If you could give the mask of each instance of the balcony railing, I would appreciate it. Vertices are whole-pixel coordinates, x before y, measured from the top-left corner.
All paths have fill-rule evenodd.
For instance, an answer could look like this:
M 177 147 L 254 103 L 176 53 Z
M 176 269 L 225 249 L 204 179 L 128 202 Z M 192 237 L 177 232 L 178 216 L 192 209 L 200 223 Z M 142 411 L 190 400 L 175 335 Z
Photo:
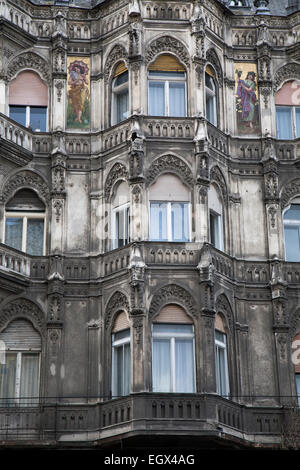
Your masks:
M 77 398 L 75 404 L 70 400 L 61 398 L 60 402 L 44 401 L 37 407 L 4 407 L 0 405 L 0 439 L 3 443 L 7 441 L 55 441 L 56 443 L 70 441 L 96 441 L 114 436 L 119 436 L 139 433 L 158 434 L 173 436 L 184 433 L 201 436 L 210 435 L 232 437 L 258 444 L 268 436 L 268 442 L 275 444 L 280 442 L 285 413 L 285 409 L 278 407 L 248 407 L 215 395 L 205 394 L 175 394 L 142 393 L 107 401 L 94 399 L 92 403 L 88 403 L 86 398 Z

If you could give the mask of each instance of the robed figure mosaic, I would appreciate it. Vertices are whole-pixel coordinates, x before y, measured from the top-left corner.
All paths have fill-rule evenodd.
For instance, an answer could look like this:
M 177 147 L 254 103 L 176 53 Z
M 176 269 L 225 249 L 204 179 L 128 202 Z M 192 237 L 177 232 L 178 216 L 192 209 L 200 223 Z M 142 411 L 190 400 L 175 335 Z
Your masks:
M 236 102 L 237 124 L 237 129 L 239 134 L 260 134 L 259 117 L 259 107 L 257 85 L 257 68 L 255 63 L 240 63 L 235 65 L 236 87 Z
M 68 58 L 68 68 L 67 91 L 67 128 L 88 128 L 90 125 L 90 58 L 73 58 Z

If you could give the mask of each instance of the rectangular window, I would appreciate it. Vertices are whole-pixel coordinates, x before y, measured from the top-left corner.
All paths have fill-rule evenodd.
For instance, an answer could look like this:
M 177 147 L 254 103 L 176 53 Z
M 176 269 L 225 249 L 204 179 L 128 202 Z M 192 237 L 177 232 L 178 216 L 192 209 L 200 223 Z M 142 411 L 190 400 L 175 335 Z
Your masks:
M 128 118 L 129 114 L 129 101 L 128 90 L 125 90 L 119 93 L 116 93 L 116 123 L 122 122 L 124 120 Z
M 184 72 L 149 71 L 148 90 L 148 111 L 149 115 L 159 116 L 182 117 L 186 116 L 186 76 Z
M 221 215 L 216 213 L 212 211 L 210 211 L 210 241 L 213 246 L 220 250 L 223 250 L 223 234 L 222 223 L 222 219 Z
M 38 403 L 39 389 L 39 353 L 15 352 L 6 352 L 5 364 L 0 364 L 0 404 L 3 406 L 33 406 Z
M 44 218 L 37 214 L 24 215 L 15 213 L 15 214 L 10 213 L 10 215 L 6 215 L 5 228 L 5 244 L 19 250 L 35 256 L 43 256 L 44 252 L 45 241 Z
M 296 138 L 300 138 L 300 107 L 296 107 L 295 111 L 296 115 Z
M 215 331 L 215 341 L 216 371 L 216 375 L 217 393 L 225 397 L 228 397 L 229 393 L 228 373 L 227 360 L 227 356 L 226 335 L 216 330 Z
M 280 106 L 276 106 L 276 110 L 277 130 L 277 137 L 278 139 L 289 140 L 293 139 L 293 132 L 292 111 L 292 107 Z
M 296 374 L 295 376 L 296 380 L 296 391 L 298 399 L 298 405 L 300 409 L 300 374 Z
M 124 246 L 129 243 L 130 220 L 129 217 L 129 205 L 125 205 L 117 208 L 113 211 L 114 219 L 113 224 L 114 222 L 114 235 L 113 248 L 118 248 Z
M 190 207 L 189 203 L 183 202 L 150 202 L 150 240 L 155 241 L 167 241 L 188 242 L 190 238 L 189 213 Z
M 154 82 L 149 82 L 149 114 L 155 116 L 165 116 L 165 87 L 164 82 L 156 82 L 152 81 Z
M 192 325 L 176 324 L 153 324 L 153 331 L 152 356 L 152 387 L 154 392 L 194 393 L 195 389 L 195 375 L 194 352 L 194 334 Z
M 112 365 L 113 363 L 112 372 L 112 393 L 113 397 L 128 395 L 130 392 L 130 376 L 131 378 L 130 370 L 130 366 L 131 362 L 130 357 L 130 330 L 128 329 L 114 334 L 112 338 Z
M 9 105 L 9 116 L 17 122 L 25 127 L 31 127 L 32 131 L 37 131 L 46 132 L 47 128 L 47 106 L 21 106 Z
M 169 115 L 172 117 L 183 117 L 186 115 L 185 104 L 185 83 L 175 82 L 169 82 Z
M 285 223 L 284 226 L 285 241 L 286 261 L 299 262 L 300 260 L 300 226 L 296 224 L 294 225 Z

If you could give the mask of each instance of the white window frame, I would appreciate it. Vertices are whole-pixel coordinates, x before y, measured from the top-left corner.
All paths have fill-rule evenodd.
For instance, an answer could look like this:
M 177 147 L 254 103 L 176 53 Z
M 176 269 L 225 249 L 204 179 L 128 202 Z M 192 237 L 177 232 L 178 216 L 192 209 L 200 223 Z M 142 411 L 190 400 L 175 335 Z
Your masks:
M 45 108 L 46 110 L 46 128 L 43 132 L 47 132 L 48 130 L 48 106 L 39 106 L 21 105 L 9 105 L 9 109 L 10 111 L 10 106 L 14 107 L 15 106 L 22 107 L 26 107 L 26 122 L 25 127 L 28 128 L 30 127 L 30 109 L 36 107 Z M 37 130 L 33 130 L 33 132 L 41 132 L 39 129 L 35 129 Z M 10 115 L 10 112 L 9 113 Z
M 177 243 L 189 243 L 191 239 L 191 203 L 187 201 L 167 201 L 151 200 L 149 203 L 149 241 L 165 241 Z M 165 204 L 167 207 L 167 240 L 154 240 L 150 239 L 151 227 L 151 204 Z M 172 240 L 172 204 L 184 204 L 188 205 L 188 229 L 187 240 L 183 241 L 177 240 Z
M 39 256 L 44 256 L 46 251 L 46 216 L 45 212 L 29 212 L 22 211 L 18 212 L 14 211 L 5 211 L 4 229 L 3 234 L 3 239 L 5 244 L 6 230 L 6 220 L 10 218 L 23 218 L 22 233 L 22 247 L 21 251 L 26 253 L 27 235 L 27 223 L 28 219 L 42 219 L 44 223 L 43 247 L 43 253 Z
M 193 347 L 193 391 L 187 392 L 188 393 L 195 393 L 196 389 L 196 384 L 195 349 L 195 342 L 194 325 L 192 325 L 192 333 L 173 333 L 161 332 L 161 333 L 153 331 L 153 323 L 152 326 L 152 350 L 153 352 L 154 343 L 155 339 L 165 339 L 169 340 L 170 346 L 170 391 L 165 393 L 184 393 L 182 392 L 176 392 L 176 365 L 175 356 L 176 358 L 175 349 L 175 343 L 176 339 L 191 339 Z M 156 323 L 156 325 L 173 325 L 176 323 Z M 153 360 L 152 362 L 152 381 L 153 379 Z M 183 324 L 175 324 L 182 326 L 187 324 L 181 323 Z
M 216 377 L 217 393 L 225 398 L 229 398 L 230 389 L 229 384 L 228 362 L 227 345 L 227 336 L 225 333 L 215 329 L 215 333 L 216 331 L 221 334 L 222 334 L 225 339 L 225 341 L 223 342 L 217 339 L 216 334 L 215 335 L 215 353 L 216 373 Z M 224 395 L 220 389 L 221 388 L 221 384 L 219 382 L 219 376 L 218 372 L 220 364 L 219 365 L 218 356 L 218 349 L 222 349 L 224 351 L 225 359 L 225 385 L 226 389 Z
M 213 84 L 214 88 L 214 90 L 212 90 L 208 87 L 206 85 L 206 80 L 205 83 L 205 116 L 206 118 L 212 125 L 217 126 L 218 121 L 217 112 L 217 95 L 215 79 L 205 72 L 205 76 L 207 74 L 211 80 Z M 210 119 L 209 120 L 207 115 L 208 111 L 206 108 L 206 99 L 207 94 L 211 96 L 213 99 L 214 117 L 214 121 L 213 123 Z
M 128 78 L 127 82 L 125 82 L 117 86 L 114 85 L 116 81 L 121 74 L 116 77 L 113 78 L 111 86 L 111 121 L 112 125 L 116 125 L 119 124 L 129 118 L 130 114 L 130 101 L 129 76 L 129 72 L 128 70 L 123 72 L 124 73 L 128 72 Z M 127 90 L 128 96 L 128 105 L 127 116 L 126 118 L 119 121 L 117 119 L 117 95 L 120 94 L 125 91 L 126 90 Z
M 129 344 L 130 350 L 130 354 L 129 377 L 129 394 L 131 391 L 131 334 L 131 329 L 129 328 L 125 330 L 121 330 L 117 332 L 112 334 L 112 364 L 111 383 L 112 397 L 118 397 L 116 383 L 118 372 L 115 367 L 115 349 L 122 347 L 123 351 L 123 362 L 122 367 L 123 375 L 122 392 L 121 396 L 126 396 L 124 392 L 125 384 L 124 380 L 125 378 L 125 367 L 124 360 L 125 356 L 124 351 L 124 346 Z M 118 340 L 115 340 L 115 335 L 119 333 L 127 331 L 128 329 L 128 336 Z
M 296 109 L 299 109 L 300 111 L 300 106 L 282 105 L 276 105 L 276 111 L 275 115 L 276 119 L 276 130 L 277 138 L 280 140 L 289 140 L 287 139 L 282 139 L 278 137 L 277 117 L 277 108 L 287 108 L 291 109 L 291 121 L 292 139 L 293 140 L 300 138 L 300 134 L 297 138 L 297 133 L 296 114 Z
M 282 216 L 284 235 L 283 240 L 284 238 L 284 244 L 285 260 L 289 262 L 293 262 L 292 260 L 287 260 L 287 256 L 285 238 L 285 227 L 288 226 L 298 227 L 298 232 L 299 246 L 300 244 L 300 220 L 286 219 L 284 219 L 285 213 L 290 209 L 292 205 L 299 205 L 300 207 L 300 201 L 298 197 L 297 200 L 288 205 L 283 211 Z M 299 262 L 300 261 L 296 261 L 294 262 Z
M 224 251 L 224 233 L 223 220 L 223 216 L 212 209 L 209 209 L 209 225 L 210 241 L 211 245 L 212 243 L 212 235 L 210 219 L 211 214 L 214 216 L 218 217 L 218 229 L 219 235 L 220 245 L 219 247 L 214 245 L 216 249 L 221 250 L 219 251 Z
M 169 86 L 170 82 L 180 82 L 184 83 L 184 99 L 185 101 L 184 114 L 183 118 L 187 116 L 187 95 L 186 76 L 186 72 L 180 72 L 185 74 L 183 77 L 175 77 L 171 79 L 164 76 L 159 76 L 151 77 L 151 71 L 148 71 L 148 115 L 150 108 L 150 82 L 164 82 L 164 110 L 165 112 L 164 117 L 173 117 L 175 118 L 179 116 L 170 116 L 170 105 Z M 173 72 L 169 72 L 170 74 Z
M 37 406 L 39 401 L 40 379 L 41 357 L 41 353 L 40 349 L 36 349 L 34 348 L 26 350 L 27 349 L 19 349 L 15 348 L 13 349 L 9 349 L 6 351 L 6 355 L 10 354 L 16 354 L 17 356 L 16 362 L 15 383 L 14 397 L 12 399 L 14 404 L 18 406 L 27 406 L 26 400 L 28 402 L 32 398 L 32 401 L 36 400 L 36 403 L 30 403 L 30 406 Z M 38 376 L 38 397 L 36 398 L 31 397 L 29 398 L 23 398 L 20 396 L 21 384 L 22 361 L 22 357 L 27 354 L 34 354 L 38 356 L 38 368 L 37 372 Z M 0 401 L 5 401 L 5 396 L 3 400 L 2 398 Z
M 120 248 L 124 246 L 126 246 L 125 241 L 123 238 L 124 242 L 125 243 L 119 246 L 118 241 L 119 240 L 117 232 L 116 214 L 119 212 L 123 211 L 124 212 L 123 223 L 123 234 L 125 234 L 126 230 L 126 222 L 127 214 L 128 212 L 127 231 L 127 245 L 130 241 L 130 203 L 128 202 L 126 203 L 111 209 L 112 211 L 112 232 L 113 236 L 112 241 L 112 249 Z

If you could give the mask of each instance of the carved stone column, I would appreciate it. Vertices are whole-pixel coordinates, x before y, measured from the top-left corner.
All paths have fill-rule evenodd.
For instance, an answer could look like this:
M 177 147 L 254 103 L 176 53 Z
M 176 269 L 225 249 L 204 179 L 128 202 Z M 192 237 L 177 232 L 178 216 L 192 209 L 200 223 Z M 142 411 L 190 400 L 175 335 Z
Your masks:
M 201 383 L 201 391 L 208 393 L 216 393 L 215 351 L 214 332 L 215 316 L 216 312 L 214 302 L 214 275 L 215 269 L 212 263 L 211 253 L 209 245 L 205 244 L 200 254 L 200 260 L 197 268 L 199 272 L 200 279 L 199 284 L 200 284 L 201 312 L 202 342 L 203 363 L 200 385 Z
M 143 137 L 141 136 L 140 129 L 137 118 L 131 132 L 133 141 L 132 140 L 131 148 L 129 152 L 129 179 L 131 198 L 130 240 L 134 241 L 139 241 L 145 238 L 144 227 L 146 212 L 144 169 L 144 148 Z
M 207 194 L 209 187 L 210 180 L 209 179 L 209 144 L 207 136 L 207 131 L 206 122 L 202 117 L 197 120 L 196 126 L 194 144 L 195 145 L 194 150 L 197 163 L 197 182 L 195 194 L 195 226 L 196 242 L 204 243 L 208 241 L 208 228 L 207 224 L 208 220 L 208 205 Z
M 62 10 L 56 10 L 54 13 L 54 31 L 51 38 L 52 42 L 52 59 L 53 81 L 52 113 L 52 128 L 55 130 L 65 130 L 66 114 L 66 90 L 67 68 L 67 43 L 68 39 L 66 29 L 66 18 Z
M 277 361 L 277 375 L 279 396 L 278 400 L 280 404 L 290 404 L 290 397 L 292 393 L 291 389 L 289 368 L 291 359 L 289 356 L 291 350 L 289 342 L 290 342 L 290 337 L 289 333 L 290 321 L 287 309 L 286 284 L 282 277 L 282 267 L 279 260 L 274 260 L 271 266 L 272 271 L 270 284 L 272 296 L 273 320 L 273 327 Z
M 61 370 L 63 362 L 63 333 L 64 311 L 64 286 L 63 263 L 62 256 L 56 255 L 50 258 L 50 267 L 48 279 L 48 307 L 47 330 L 47 367 L 46 371 L 47 383 L 47 394 L 50 399 L 54 397 L 60 397 L 62 392 L 61 388 L 62 384 L 61 375 Z
M 130 276 L 130 308 L 132 324 L 132 392 L 140 392 L 145 390 L 145 373 L 144 364 L 145 360 L 144 355 L 144 336 L 146 315 L 145 310 L 145 302 L 144 295 L 145 291 L 144 284 L 144 272 L 146 266 L 144 262 L 140 245 L 133 244 L 131 252 L 129 268 Z
M 88 331 L 88 396 L 89 402 L 97 401 L 99 396 L 103 395 L 103 390 L 100 390 L 99 364 L 100 362 L 100 330 L 103 329 L 103 321 L 99 320 L 92 320 L 87 323 Z
M 63 237 L 64 215 L 66 193 L 65 189 L 66 167 L 67 156 L 63 144 L 63 137 L 61 133 L 57 133 L 54 139 L 54 148 L 51 155 L 51 173 L 52 183 L 51 198 L 52 202 L 51 207 L 52 212 L 51 223 L 51 252 L 63 252 Z
M 273 144 L 271 138 L 264 138 L 264 145 L 266 157 L 263 159 L 264 173 L 265 201 L 267 224 L 269 256 L 271 258 L 279 255 L 280 251 L 279 226 L 280 209 L 279 202 L 278 177 L 278 170 L 276 158 L 273 153 Z

